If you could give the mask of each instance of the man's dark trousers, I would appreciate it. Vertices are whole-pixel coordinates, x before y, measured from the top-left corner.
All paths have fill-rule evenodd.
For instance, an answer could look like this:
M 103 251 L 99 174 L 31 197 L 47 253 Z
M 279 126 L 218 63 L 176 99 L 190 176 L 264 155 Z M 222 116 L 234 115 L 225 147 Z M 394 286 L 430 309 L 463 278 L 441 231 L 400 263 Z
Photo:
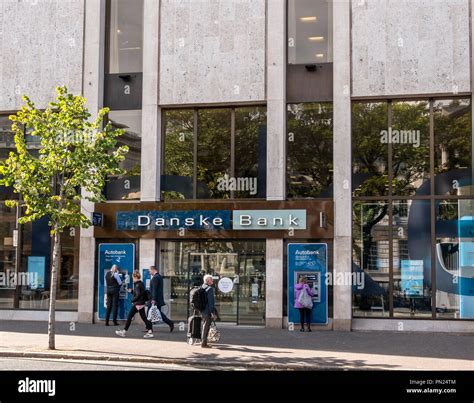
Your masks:
M 119 288 L 108 291 L 110 290 L 107 291 L 107 301 L 106 320 L 106 324 L 108 324 L 112 310 L 113 310 L 113 322 L 115 323 L 117 322 L 118 314 L 119 292 Z

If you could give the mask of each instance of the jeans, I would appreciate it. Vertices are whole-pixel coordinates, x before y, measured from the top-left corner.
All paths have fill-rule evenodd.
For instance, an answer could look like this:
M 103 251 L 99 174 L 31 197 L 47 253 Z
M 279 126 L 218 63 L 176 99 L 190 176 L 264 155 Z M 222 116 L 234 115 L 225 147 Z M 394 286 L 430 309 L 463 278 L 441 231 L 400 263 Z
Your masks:
M 144 307 L 142 309 L 138 310 L 137 310 L 135 306 L 132 306 L 128 314 L 127 320 L 125 325 L 124 330 L 128 331 L 129 328 L 131 324 L 131 322 L 133 318 L 136 314 L 138 312 L 141 318 L 145 324 L 147 330 L 152 330 L 152 324 L 147 318 L 145 311 L 146 311 Z
M 113 308 L 113 318 L 114 324 L 117 320 L 118 314 L 119 294 L 119 290 L 118 288 L 115 290 L 111 291 L 107 291 L 107 300 L 106 319 L 105 317 L 106 324 L 108 324 L 112 310 Z
M 311 309 L 307 308 L 298 308 L 298 309 L 300 313 L 300 319 L 301 327 L 303 330 L 304 326 L 305 321 L 309 329 L 311 321 Z

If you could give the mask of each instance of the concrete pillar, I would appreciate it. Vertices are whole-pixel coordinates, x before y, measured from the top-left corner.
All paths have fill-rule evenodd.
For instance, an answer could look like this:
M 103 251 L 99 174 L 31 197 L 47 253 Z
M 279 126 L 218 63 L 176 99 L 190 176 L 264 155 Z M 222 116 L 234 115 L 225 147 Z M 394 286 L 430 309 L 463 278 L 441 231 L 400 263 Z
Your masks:
M 351 272 L 352 264 L 352 252 L 351 235 L 352 223 L 351 188 L 351 115 L 350 82 L 351 76 L 350 67 L 350 0 L 333 0 L 333 21 L 334 99 L 334 206 L 335 223 L 334 228 L 334 278 L 337 278 L 337 274 Z M 334 285 L 334 315 L 333 326 L 334 330 L 351 331 L 352 303 L 352 288 L 350 284 Z
M 104 49 L 105 45 L 105 0 L 85 0 L 84 57 L 83 94 L 87 101 L 87 106 L 93 117 L 103 106 Z M 95 264 L 95 240 L 93 236 L 93 227 L 86 229 L 80 229 L 79 273 L 78 322 L 92 323 L 94 310 Z M 89 218 L 94 210 L 94 203 L 81 199 L 81 210 Z
M 148 269 L 151 265 L 155 265 L 155 261 L 156 251 L 156 239 L 139 239 L 139 269 L 143 276 L 143 269 Z
M 143 95 L 142 118 L 141 179 L 141 201 L 156 201 L 160 200 L 161 151 L 161 110 L 159 106 L 159 54 L 160 0 L 144 0 L 144 20 L 143 53 Z
M 266 244 L 266 327 L 277 328 L 282 328 L 283 324 L 283 261 L 284 243 L 283 239 L 267 239 Z
M 267 182 L 267 200 L 285 200 L 286 196 L 286 42 L 286 0 L 273 0 L 267 2 Z M 283 307 L 282 303 L 283 283 L 283 251 L 284 245 L 283 240 L 266 240 L 266 327 L 272 327 L 281 328 L 283 323 Z

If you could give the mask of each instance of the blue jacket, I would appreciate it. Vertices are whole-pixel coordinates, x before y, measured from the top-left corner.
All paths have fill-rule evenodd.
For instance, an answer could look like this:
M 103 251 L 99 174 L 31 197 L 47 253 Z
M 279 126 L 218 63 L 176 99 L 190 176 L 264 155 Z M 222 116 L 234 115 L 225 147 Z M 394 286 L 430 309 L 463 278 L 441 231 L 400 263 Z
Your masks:
M 162 276 L 158 273 L 156 273 L 152 278 L 150 282 L 150 289 L 151 299 L 155 301 L 157 306 L 161 307 L 165 305 L 163 288 L 163 280 Z
M 215 310 L 215 294 L 214 287 L 204 284 L 203 283 L 202 288 L 206 290 L 207 294 L 207 298 L 208 302 L 206 308 L 201 312 L 202 316 L 206 316 L 209 317 Z

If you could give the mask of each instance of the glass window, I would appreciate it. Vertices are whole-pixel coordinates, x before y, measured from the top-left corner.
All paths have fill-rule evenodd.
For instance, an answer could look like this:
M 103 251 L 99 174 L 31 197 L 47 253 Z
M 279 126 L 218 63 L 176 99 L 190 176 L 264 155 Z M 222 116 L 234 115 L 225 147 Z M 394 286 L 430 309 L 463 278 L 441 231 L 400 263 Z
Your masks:
M 243 107 L 241 108 L 225 108 L 182 110 L 168 110 L 164 112 L 164 150 L 162 184 L 163 199 L 167 200 L 178 199 L 193 199 L 265 198 L 266 191 L 266 107 Z
M 13 210 L 5 206 L 5 203 L 1 202 L 0 205 L 0 309 L 10 309 L 14 308 L 14 302 L 16 286 L 16 282 L 12 281 L 12 276 L 15 276 L 15 251 L 16 249 L 13 245 L 13 232 L 15 228 L 16 218 L 15 210 Z
M 129 151 L 121 165 L 122 169 L 126 171 L 124 175 L 120 177 L 110 177 L 106 185 L 105 191 L 107 200 L 140 200 L 140 194 L 141 156 L 141 110 L 133 110 L 129 111 L 109 111 L 109 119 L 113 127 L 119 129 L 124 129 L 125 133 L 118 138 L 117 147 L 125 145 L 129 147 Z
M 143 0 L 109 0 L 109 16 L 108 39 L 108 73 L 127 73 L 142 72 L 143 38 Z
M 329 103 L 308 103 L 304 104 L 288 104 L 287 121 L 287 128 L 288 134 L 287 139 L 287 192 L 289 198 L 332 197 L 333 165 L 333 106 Z
M 352 184 L 354 191 L 354 196 L 383 196 L 388 195 L 388 142 L 382 141 L 382 134 L 387 130 L 388 124 L 388 107 L 386 102 L 380 103 L 354 103 L 352 107 L 352 137 L 353 159 L 353 169 Z
M 215 198 L 222 199 L 226 199 L 230 197 L 230 190 L 224 186 L 219 186 L 221 181 L 226 177 L 230 177 L 231 171 L 231 109 L 208 109 L 208 110 L 198 110 L 198 130 L 197 161 L 197 198 L 202 199 Z
M 382 201 L 358 202 L 353 203 L 353 271 L 357 277 L 363 275 L 363 282 L 359 282 L 363 287 L 353 286 L 353 301 L 354 317 L 388 317 L 390 312 L 389 303 L 389 236 L 388 203 Z
M 425 195 L 430 193 L 429 185 L 430 161 L 429 108 L 429 103 L 425 101 L 415 102 L 393 102 L 393 110 L 392 127 L 387 130 L 385 140 L 391 144 L 393 149 L 393 188 L 392 193 L 395 195 Z
M 441 195 L 473 195 L 472 178 L 473 157 L 472 152 L 472 138 L 471 105 L 469 99 L 449 99 L 447 100 L 438 100 L 434 102 L 434 124 L 435 146 L 435 170 L 436 178 L 435 182 L 436 194 Z
M 288 0 L 288 64 L 306 64 L 325 63 L 332 62 L 332 2 L 329 0 Z
M 165 125 L 165 134 L 164 155 L 162 185 L 164 199 L 193 199 L 194 157 L 194 110 L 171 110 L 164 113 Z
M 393 202 L 393 227 L 392 231 L 393 239 L 393 283 L 394 317 L 432 317 L 431 300 L 431 241 L 430 200 L 405 200 Z

